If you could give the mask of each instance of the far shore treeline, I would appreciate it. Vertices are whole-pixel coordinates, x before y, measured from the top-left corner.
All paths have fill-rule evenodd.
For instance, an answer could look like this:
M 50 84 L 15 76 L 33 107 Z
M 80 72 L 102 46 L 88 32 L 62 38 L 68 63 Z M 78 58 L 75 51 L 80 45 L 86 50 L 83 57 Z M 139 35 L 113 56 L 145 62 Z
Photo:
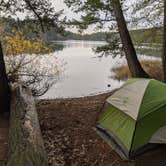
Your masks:
M 25 32 L 26 36 L 32 39 L 34 38 L 36 34 L 43 38 L 45 40 L 49 42 L 49 41 L 62 40 L 78 40 L 97 41 L 105 41 L 106 37 L 106 33 L 108 33 L 108 32 L 95 32 L 91 34 L 87 34 L 75 33 L 68 31 L 64 31 L 61 33 L 57 32 L 55 28 L 53 28 L 47 31 L 43 34 L 42 32 L 40 33 L 34 33 L 34 30 L 30 32 L 28 27 L 32 27 L 38 31 L 39 27 L 38 28 L 39 24 L 37 20 L 32 20 L 34 19 L 27 18 L 21 21 L 10 17 L 7 18 L 1 17 L 0 20 L 5 26 L 6 27 L 5 29 L 9 34 L 9 32 L 13 33 L 13 30 L 16 29 L 20 31 Z M 151 28 L 147 29 L 131 30 L 130 29 L 130 33 L 134 43 L 140 44 L 144 43 L 157 44 L 161 44 L 162 40 L 162 28 Z M 111 33 L 109 33 L 113 35 L 117 33 L 113 32 Z

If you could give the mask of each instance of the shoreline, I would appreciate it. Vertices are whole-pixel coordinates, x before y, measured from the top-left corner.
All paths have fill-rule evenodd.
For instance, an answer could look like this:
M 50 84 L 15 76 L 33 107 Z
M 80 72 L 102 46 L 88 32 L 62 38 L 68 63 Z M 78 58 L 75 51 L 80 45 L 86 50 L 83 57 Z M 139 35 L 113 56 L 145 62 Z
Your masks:
M 94 93 L 88 94 L 90 95 L 80 96 L 68 96 L 64 97 L 50 98 L 38 98 L 34 99 L 36 100 L 36 102 L 43 101 L 46 100 L 44 101 L 49 100 L 47 101 L 55 100 L 59 100 L 74 99 L 79 99 L 93 97 L 101 96 L 106 95 L 106 96 L 112 93 L 112 91 L 113 91 L 117 88 L 110 90 L 109 90 L 105 92 Z
M 145 59 L 140 61 L 142 66 L 147 73 L 148 73 L 150 77 L 155 79 L 161 81 L 163 80 L 163 76 L 162 69 L 161 60 L 159 59 Z M 116 80 L 122 81 L 126 81 L 127 79 L 131 78 L 131 74 L 128 66 L 124 64 L 125 65 L 120 65 L 116 67 L 114 67 L 110 70 L 115 73 L 114 74 L 112 78 Z

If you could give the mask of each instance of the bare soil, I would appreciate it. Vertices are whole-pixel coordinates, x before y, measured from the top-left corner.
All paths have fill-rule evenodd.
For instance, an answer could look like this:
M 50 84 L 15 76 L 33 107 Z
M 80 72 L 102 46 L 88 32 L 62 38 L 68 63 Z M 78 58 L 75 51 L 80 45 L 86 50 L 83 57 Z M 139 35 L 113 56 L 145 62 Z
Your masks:
M 103 109 L 104 104 L 106 98 L 111 94 L 109 93 L 95 96 L 79 98 L 69 99 L 43 100 L 37 102 L 38 113 L 43 137 L 50 165 L 53 166 L 127 166 L 166 166 L 166 145 L 162 145 L 158 148 L 150 151 L 136 158 L 135 161 L 124 161 L 112 150 L 110 146 L 103 141 L 94 129 L 98 118 Z
M 48 155 L 49 161 L 53 166 L 116 166 L 120 165 L 121 161 L 120 157 L 100 138 L 94 129 L 96 124 L 96 121 L 102 109 L 105 99 L 111 94 L 105 94 L 91 97 L 87 97 L 72 99 L 43 100 L 37 103 L 40 122 L 41 127 L 46 149 Z

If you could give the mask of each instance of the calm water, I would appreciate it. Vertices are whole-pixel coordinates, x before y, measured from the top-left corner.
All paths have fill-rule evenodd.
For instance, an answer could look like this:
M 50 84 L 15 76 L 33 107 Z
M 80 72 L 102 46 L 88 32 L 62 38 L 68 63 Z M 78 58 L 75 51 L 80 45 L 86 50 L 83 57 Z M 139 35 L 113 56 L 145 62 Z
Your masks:
M 60 81 L 53 86 L 51 88 L 42 98 L 59 98 L 74 97 L 78 97 L 90 95 L 97 94 L 105 92 L 110 91 L 115 88 L 120 86 L 123 82 L 116 81 L 110 78 L 110 76 L 114 74 L 111 72 L 111 68 L 115 66 L 120 64 L 125 63 L 125 60 L 119 57 L 113 58 L 111 56 L 100 58 L 96 57 L 99 56 L 95 54 L 92 49 L 96 47 L 104 44 L 104 42 L 71 41 L 64 41 L 66 42 L 59 41 L 58 44 L 63 44 L 64 48 L 62 51 L 55 52 L 54 54 L 58 57 L 60 61 L 64 61 L 66 65 L 65 66 L 65 72 L 64 70 L 63 76 Z M 107 86 L 110 85 L 110 87 Z
M 58 57 L 60 63 L 62 62 L 66 64 L 65 66 L 65 70 L 60 81 L 51 87 L 50 90 L 41 98 L 56 98 L 79 97 L 86 96 L 108 92 L 122 85 L 124 83 L 115 80 L 110 77 L 114 74 L 110 69 L 114 67 L 122 64 L 126 64 L 125 58 L 118 57 L 114 58 L 111 56 L 100 58 L 94 53 L 93 49 L 106 43 L 98 41 L 97 42 L 93 41 L 59 41 L 55 43 L 60 46 L 61 50 L 53 54 Z M 156 59 L 156 57 L 148 56 L 139 56 L 140 59 Z

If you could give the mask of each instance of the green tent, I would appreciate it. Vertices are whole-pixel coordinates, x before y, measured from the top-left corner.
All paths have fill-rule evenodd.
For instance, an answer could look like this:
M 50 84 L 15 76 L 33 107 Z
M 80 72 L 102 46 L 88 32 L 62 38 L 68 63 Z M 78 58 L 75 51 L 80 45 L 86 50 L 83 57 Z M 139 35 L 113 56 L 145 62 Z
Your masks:
M 117 152 L 124 154 L 127 158 L 131 158 L 143 152 L 154 145 L 161 144 L 166 144 L 166 84 L 160 82 L 153 79 L 130 79 L 119 89 L 115 92 L 107 99 L 107 103 L 103 113 L 99 119 L 97 127 L 98 131 L 100 131 L 100 134 L 107 136 L 107 141 L 111 141 L 111 145 L 116 145 Z

